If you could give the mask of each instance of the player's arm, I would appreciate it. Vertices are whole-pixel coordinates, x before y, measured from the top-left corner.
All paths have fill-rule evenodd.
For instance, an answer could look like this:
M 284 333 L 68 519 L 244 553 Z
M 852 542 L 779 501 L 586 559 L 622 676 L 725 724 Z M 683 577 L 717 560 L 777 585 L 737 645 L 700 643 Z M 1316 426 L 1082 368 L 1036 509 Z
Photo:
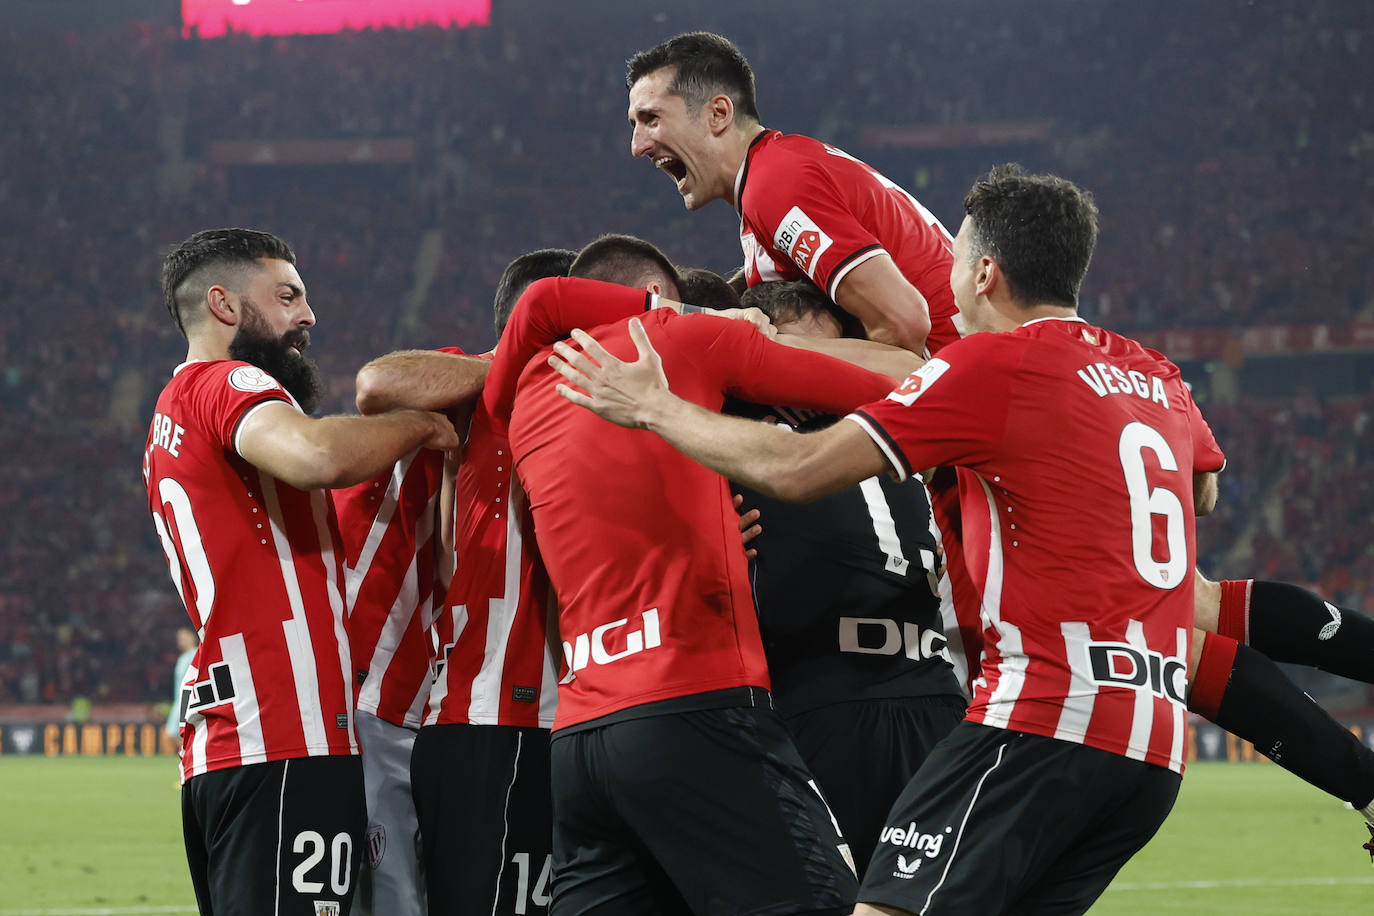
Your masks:
M 490 368 L 490 360 L 431 350 L 395 351 L 370 362 L 360 369 L 355 379 L 357 408 L 365 415 L 377 414 L 401 408 L 424 410 L 440 410 L 470 400 L 480 393 Z
M 860 320 L 870 340 L 906 349 L 916 354 L 924 353 L 926 339 L 932 327 L 927 300 L 901 273 L 889 255 L 883 253 L 869 258 L 856 266 L 841 278 L 833 296 L 837 305 Z
M 925 360 L 909 350 L 872 341 L 846 338 L 828 338 L 789 334 L 780 334 L 775 338 L 778 344 L 822 354 L 897 379 L 904 378 L 924 365 Z
M 1218 483 L 1218 474 L 1214 471 L 1194 473 L 1193 486 L 1195 516 L 1200 517 L 1210 514 L 1215 508 L 1219 496 Z
M 419 447 L 447 450 L 459 447 L 458 436 L 449 420 L 441 414 L 417 410 L 399 410 L 372 417 L 334 416 L 322 418 L 310 418 L 285 402 L 268 402 L 250 411 L 239 424 L 234 440 L 238 453 L 251 464 L 297 489 L 340 488 L 363 482 L 390 468 L 398 459 Z
M 776 426 L 721 415 L 677 397 L 669 391 L 658 355 L 653 349 L 641 323 L 632 320 L 629 328 L 639 356 L 630 364 L 615 358 L 586 333 L 576 329 L 572 335 L 583 353 L 560 341 L 548 363 L 580 389 L 558 385 L 560 395 L 622 426 L 652 430 L 689 457 L 732 480 L 773 497 L 796 502 L 811 500 L 846 488 L 888 469 L 887 461 L 872 440 L 854 423 L 839 423 L 815 433 L 799 434 Z

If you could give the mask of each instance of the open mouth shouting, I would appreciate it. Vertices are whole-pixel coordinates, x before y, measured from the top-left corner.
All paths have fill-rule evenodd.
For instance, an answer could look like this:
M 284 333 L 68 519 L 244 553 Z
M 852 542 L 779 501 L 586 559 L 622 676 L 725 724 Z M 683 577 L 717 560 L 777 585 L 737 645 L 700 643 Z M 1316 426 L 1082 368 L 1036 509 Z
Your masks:
M 681 161 L 670 155 L 664 155 L 654 159 L 654 164 L 672 177 L 680 193 L 684 193 L 688 175 L 687 167 Z

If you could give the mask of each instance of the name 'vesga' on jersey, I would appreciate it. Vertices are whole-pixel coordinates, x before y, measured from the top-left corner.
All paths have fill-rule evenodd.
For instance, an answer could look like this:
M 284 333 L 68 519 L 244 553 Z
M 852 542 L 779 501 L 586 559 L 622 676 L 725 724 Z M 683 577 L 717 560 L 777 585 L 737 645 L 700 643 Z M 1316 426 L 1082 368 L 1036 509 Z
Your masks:
M 840 651 L 847 653 L 888 656 L 903 654 L 912 661 L 939 657 L 952 664 L 946 637 L 938 630 L 922 627 L 912 622 L 902 622 L 885 618 L 846 617 L 839 618 L 838 634 Z
M 1162 378 L 1152 375 L 1148 376 L 1137 370 L 1124 370 L 1103 362 L 1096 362 L 1078 370 L 1077 375 L 1100 397 L 1105 397 L 1109 394 L 1127 394 L 1158 403 L 1166 409 L 1170 408 Z
M 572 680 L 576 672 L 585 668 L 590 664 L 605 665 L 660 646 L 661 640 L 658 608 L 643 611 L 640 628 L 621 633 L 616 632 L 629 625 L 629 618 L 622 618 L 596 627 L 589 633 L 578 634 L 572 641 L 563 641 L 564 657 L 569 669 L 567 675 L 560 683 L 567 684 Z M 613 651 L 607 647 L 608 636 L 613 641 L 624 640 L 624 648 Z

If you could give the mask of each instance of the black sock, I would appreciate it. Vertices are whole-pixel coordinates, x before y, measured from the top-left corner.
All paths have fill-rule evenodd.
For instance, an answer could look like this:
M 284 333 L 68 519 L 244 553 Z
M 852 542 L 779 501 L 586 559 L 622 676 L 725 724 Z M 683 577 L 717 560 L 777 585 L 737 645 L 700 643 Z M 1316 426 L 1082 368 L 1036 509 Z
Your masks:
M 1277 661 L 1312 666 L 1331 673 L 1368 683 L 1374 683 L 1374 619 L 1358 612 L 1330 604 L 1314 593 L 1294 585 L 1255 580 L 1251 589 L 1249 613 L 1249 645 Z
M 1231 676 L 1215 719 L 1216 724 L 1253 744 L 1256 750 L 1310 784 L 1361 809 L 1374 802 L 1374 753 L 1285 677 L 1275 664 L 1257 650 L 1240 644 L 1237 649 Z

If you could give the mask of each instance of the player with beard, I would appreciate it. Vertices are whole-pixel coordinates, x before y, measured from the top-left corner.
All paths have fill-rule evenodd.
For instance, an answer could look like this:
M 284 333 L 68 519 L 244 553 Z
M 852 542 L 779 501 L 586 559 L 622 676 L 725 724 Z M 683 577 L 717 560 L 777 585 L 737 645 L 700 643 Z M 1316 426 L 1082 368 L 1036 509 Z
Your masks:
M 195 233 L 168 254 L 161 269 L 165 305 L 188 341 L 187 357 L 158 397 L 142 464 L 150 511 L 174 580 L 201 641 L 181 691 L 182 829 L 200 911 L 221 914 L 349 914 L 365 824 L 362 776 L 354 727 L 340 539 L 327 489 L 368 480 L 419 446 L 448 450 L 459 445 L 453 426 L 440 414 L 411 409 L 374 417 L 309 417 L 320 387 L 315 366 L 303 356 L 315 320 L 290 246 L 266 232 L 221 228 Z

